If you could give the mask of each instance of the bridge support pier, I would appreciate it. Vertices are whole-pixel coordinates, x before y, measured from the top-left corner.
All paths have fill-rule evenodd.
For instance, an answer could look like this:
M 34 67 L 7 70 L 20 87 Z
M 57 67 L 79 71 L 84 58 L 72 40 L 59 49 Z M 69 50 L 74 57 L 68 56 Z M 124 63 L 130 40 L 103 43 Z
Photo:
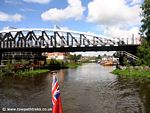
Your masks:
M 2 59 L 2 53 L 0 53 L 0 66 L 2 63 L 1 64 Z
M 119 59 L 119 65 L 124 66 L 123 56 L 120 56 Z

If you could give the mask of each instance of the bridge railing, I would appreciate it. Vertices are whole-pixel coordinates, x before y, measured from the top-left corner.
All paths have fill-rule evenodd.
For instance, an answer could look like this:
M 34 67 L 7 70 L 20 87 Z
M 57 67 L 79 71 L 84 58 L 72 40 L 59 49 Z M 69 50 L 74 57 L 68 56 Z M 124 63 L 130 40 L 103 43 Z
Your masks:
M 138 57 L 130 53 L 125 51 L 121 51 L 121 54 L 123 54 L 128 57 L 134 59 L 132 60 L 137 60 L 138 58 Z

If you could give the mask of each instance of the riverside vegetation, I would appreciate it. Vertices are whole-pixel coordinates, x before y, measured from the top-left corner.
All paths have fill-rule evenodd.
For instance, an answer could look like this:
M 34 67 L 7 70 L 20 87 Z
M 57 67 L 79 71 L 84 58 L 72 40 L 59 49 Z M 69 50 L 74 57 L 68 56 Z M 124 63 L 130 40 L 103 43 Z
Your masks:
M 143 77 L 150 78 L 150 69 L 146 67 L 134 67 L 130 68 L 132 67 L 128 67 L 124 69 L 115 69 L 112 73 L 117 75 L 120 76 L 133 77 Z
M 33 76 L 37 76 L 42 74 L 45 73 L 49 72 L 51 70 L 61 69 L 64 68 L 62 69 L 67 68 L 76 68 L 80 65 L 82 64 L 78 62 L 71 61 L 67 62 L 69 61 L 58 60 L 52 59 L 51 60 L 47 60 L 45 65 L 44 63 L 42 66 L 38 66 L 33 64 L 30 64 L 29 61 L 27 61 L 23 60 L 18 63 L 10 63 L 10 61 L 7 62 L 6 66 L 0 69 L 0 76 L 14 76 L 25 77 L 30 76 L 28 77 Z

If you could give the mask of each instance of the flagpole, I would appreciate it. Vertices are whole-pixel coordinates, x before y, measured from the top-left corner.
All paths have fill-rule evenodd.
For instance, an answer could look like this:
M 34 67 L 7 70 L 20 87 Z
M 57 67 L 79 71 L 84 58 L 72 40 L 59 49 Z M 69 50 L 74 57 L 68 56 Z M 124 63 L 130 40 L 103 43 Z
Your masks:
M 53 79 L 54 74 L 57 74 L 57 71 L 50 71 L 50 73 Z M 53 104 L 50 109 L 51 113 L 52 111 Z M 53 80 L 52 79 L 52 81 L 53 81 Z M 52 104 L 52 101 L 51 102 Z
M 51 71 L 52 77 L 53 75 L 52 88 L 51 92 L 52 94 L 52 113 L 63 113 L 62 108 L 62 104 L 60 96 L 60 92 L 59 85 L 57 78 L 56 74 L 57 76 L 57 71 Z

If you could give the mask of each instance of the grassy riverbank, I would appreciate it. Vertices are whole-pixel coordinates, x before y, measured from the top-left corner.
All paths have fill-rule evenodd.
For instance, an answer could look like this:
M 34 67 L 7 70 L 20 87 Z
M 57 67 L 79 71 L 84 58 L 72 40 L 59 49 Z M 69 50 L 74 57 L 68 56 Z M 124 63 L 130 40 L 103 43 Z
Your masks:
M 83 64 L 81 63 L 77 62 L 79 63 L 71 62 L 67 64 L 66 64 L 68 68 L 76 68 L 81 65 Z
M 52 59 L 47 61 L 47 65 L 44 67 L 51 70 L 52 68 L 52 70 L 56 69 L 60 69 L 71 68 L 76 68 L 82 64 L 81 62 L 69 61 L 70 62 L 66 61 L 65 62 L 62 60 L 56 60 Z
M 38 70 L 23 71 L 20 71 L 15 74 L 15 76 L 27 77 L 27 76 L 31 77 L 29 76 L 36 76 L 49 72 L 51 70 L 45 69 L 40 69 Z
M 135 77 L 145 77 L 150 78 L 150 70 L 142 69 L 132 69 L 126 68 L 128 69 L 121 69 L 123 70 L 119 69 L 116 69 L 112 71 L 113 74 L 121 76 Z
M 0 75 L 1 76 L 12 76 L 25 77 L 37 76 L 48 72 L 51 70 L 45 69 L 39 69 L 37 70 L 32 70 L 20 71 L 14 72 L 10 71 L 2 72 L 1 70 Z

